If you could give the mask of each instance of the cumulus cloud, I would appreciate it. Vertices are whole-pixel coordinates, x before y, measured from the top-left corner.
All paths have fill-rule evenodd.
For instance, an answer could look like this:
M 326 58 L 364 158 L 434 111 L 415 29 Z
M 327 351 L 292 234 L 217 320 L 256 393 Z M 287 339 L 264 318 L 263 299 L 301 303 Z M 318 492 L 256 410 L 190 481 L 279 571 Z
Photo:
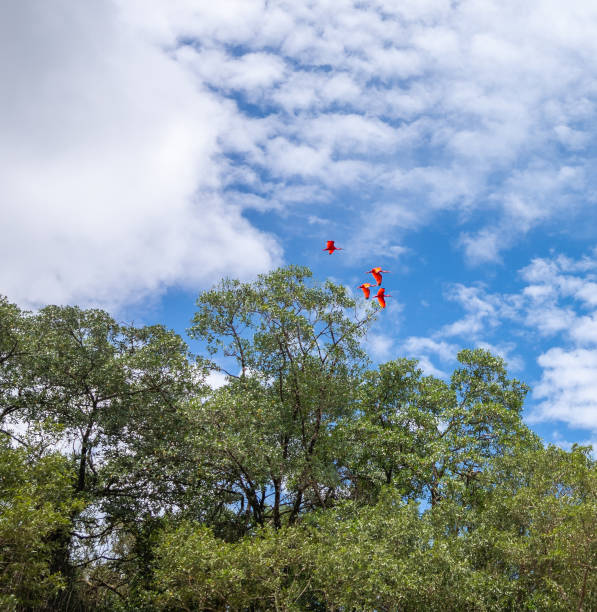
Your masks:
M 438 331 L 438 336 L 445 337 L 465 336 L 470 340 L 478 340 L 490 330 L 499 326 L 504 319 L 516 319 L 521 305 L 519 296 L 494 294 L 488 292 L 485 286 L 481 285 L 472 286 L 456 283 L 451 286 L 445 295 L 448 299 L 461 305 L 467 314 L 462 318 L 444 326 Z
M 463 233 L 460 239 L 460 244 L 464 248 L 466 256 L 472 263 L 479 264 L 500 261 L 500 252 L 504 246 L 504 233 L 498 230 L 485 228 L 474 235 Z
M 207 385 L 213 389 L 217 389 L 224 386 L 228 381 L 228 376 L 224 373 L 220 371 L 214 370 L 207 375 L 206 380 Z
M 459 209 L 466 226 L 458 243 L 471 263 L 500 261 L 501 253 L 532 228 L 554 219 L 567 220 L 563 211 L 580 210 L 593 200 L 585 194 L 596 186 L 588 170 L 592 164 L 590 119 L 595 109 L 595 85 L 597 74 L 592 61 L 597 45 L 597 10 L 588 2 L 577 0 L 565 6 L 555 1 L 532 2 L 524 12 L 515 1 L 404 2 L 336 0 L 332 2 L 305 3 L 223 0 L 215 7 L 190 1 L 154 4 L 151 11 L 141 2 L 121 2 L 128 19 L 195 68 L 195 75 L 213 91 L 243 108 L 250 105 L 238 134 L 245 132 L 247 154 L 240 163 L 260 169 L 262 191 L 273 197 L 293 181 L 323 187 L 322 195 L 332 203 L 341 189 L 354 189 L 373 198 L 373 208 L 411 208 L 417 221 L 405 224 L 403 214 L 387 214 L 378 232 L 380 239 L 399 241 L 405 232 L 429 221 L 438 209 Z M 370 205 L 360 218 L 358 209 L 351 220 L 354 233 L 360 233 L 371 213 Z M 267 119 L 270 130 L 253 130 L 254 116 Z
M 515 352 L 517 348 L 516 344 L 512 342 L 491 343 L 483 341 L 476 342 L 475 348 L 480 348 L 488 351 L 495 355 L 499 356 L 504 360 L 509 371 L 519 371 L 523 370 L 525 364 L 523 358 Z
M 416 358 L 419 362 L 419 366 L 425 374 L 442 378 L 448 378 L 448 373 L 434 364 L 434 360 L 446 364 L 454 362 L 458 351 L 458 347 L 445 341 L 434 339 L 430 337 L 414 336 L 410 336 L 403 341 L 400 346 L 401 352 L 407 356 L 412 358 Z
M 423 371 L 424 375 L 428 376 L 432 376 L 445 379 L 448 378 L 449 374 L 440 368 L 436 367 L 429 356 L 424 354 L 417 357 L 418 361 L 418 367 Z
M 585 256 L 576 261 L 557 255 L 550 258 L 536 258 L 518 272 L 520 279 L 527 283 L 518 293 L 504 294 L 489 292 L 485 285 L 479 284 L 474 285 L 452 284 L 445 293 L 448 299 L 461 305 L 466 314 L 463 318 L 446 325 L 437 332 L 439 337 L 466 336 L 478 340 L 502 325 L 504 321 L 538 332 L 541 336 L 552 337 L 562 335 L 579 346 L 597 344 L 597 312 L 592 310 L 597 304 L 597 285 L 593 271 L 597 265 L 597 258 Z
M 403 342 L 402 347 L 407 353 L 416 355 L 427 354 L 434 354 L 444 361 L 449 361 L 455 359 L 458 349 L 456 345 L 448 343 L 444 341 L 438 341 L 428 337 L 410 336 Z
M 594 252 L 576 260 L 559 255 L 551 258 L 537 258 L 521 271 L 522 278 L 533 283 L 524 290 L 531 298 L 526 322 L 542 332 L 547 328 L 552 334 L 557 332 L 562 336 L 561 346 L 555 346 L 542 353 L 537 361 L 542 370 L 540 379 L 533 390 L 533 396 L 539 403 L 529 418 L 534 421 L 559 420 L 575 427 L 582 427 L 597 432 L 597 334 L 596 287 L 594 271 L 597 267 L 597 259 Z
M 460 246 L 470 262 L 500 261 L 501 253 L 538 224 L 567 220 L 567 211 L 581 211 L 595 203 L 593 116 L 595 112 L 597 10 L 591 2 L 532 1 L 524 12 L 515 0 L 399 2 L 339 0 L 311 3 L 257 0 L 181 1 L 97 0 L 72 6 L 63 1 L 51 6 L 26 0 L 2 7 L 1 71 L 7 91 L 0 102 L 0 159 L 3 187 L 1 254 L 18 263 L 0 275 L 0 289 L 19 301 L 126 301 L 170 284 L 203 284 L 223 270 L 242 277 L 278 263 L 282 255 L 274 240 L 247 222 L 242 213 L 248 208 L 285 214 L 298 204 L 314 203 L 307 215 L 322 217 L 321 208 L 355 192 L 366 205 L 353 204 L 346 222 L 356 241 L 364 241 L 372 211 L 378 215 L 376 240 L 396 258 L 404 252 L 403 236 L 431 221 L 439 210 L 458 211 Z M 585 287 L 587 300 L 597 300 L 597 292 Z M 469 329 L 479 323 L 471 314 Z
M 445 378 L 449 376 L 446 370 L 457 366 L 457 355 L 463 346 L 440 339 L 439 332 L 435 337 L 415 336 L 408 337 L 400 343 L 400 353 L 419 360 L 419 365 L 426 374 Z M 481 348 L 503 358 L 511 370 L 521 370 L 525 365 L 520 355 L 516 354 L 516 345 L 512 342 L 504 342 L 492 343 L 478 340 L 472 342 L 471 348 Z M 435 365 L 439 361 L 442 367 Z
M 576 427 L 581 427 L 597 430 L 597 349 L 579 349 L 567 350 L 560 348 L 552 348 L 538 358 L 538 363 L 543 369 L 541 381 L 535 387 L 533 393 L 538 400 L 543 400 L 531 416 L 531 421 L 559 420 Z
M 468 286 L 461 284 L 451 285 L 446 297 L 462 306 L 465 316 L 443 327 L 434 334 L 434 343 L 447 338 L 457 337 L 503 357 L 511 369 L 520 370 L 525 366 L 515 342 L 502 340 L 505 331 L 502 323 L 509 322 L 514 337 L 523 338 L 526 344 L 536 345 L 547 340 L 551 343 L 551 348 L 540 348 L 537 363 L 540 368 L 538 379 L 534 385 L 532 397 L 535 403 L 530 412 L 529 421 L 536 422 L 558 420 L 574 427 L 583 427 L 597 433 L 597 333 L 596 286 L 597 255 L 595 251 L 576 259 L 554 254 L 550 257 L 536 258 L 518 272 L 523 285 L 519 292 L 508 294 L 492 293 L 483 285 Z M 429 339 L 419 339 L 413 345 L 420 350 L 426 346 L 433 347 Z M 499 334 L 498 341 L 490 341 Z
M 24 304 L 79 302 L 116 306 L 172 284 L 194 286 L 209 282 L 225 268 L 243 277 L 268 268 L 281 259 L 279 247 L 271 237 L 261 234 L 242 217 L 240 209 L 221 198 L 218 135 L 229 124 L 231 111 L 203 87 L 197 87 L 182 66 L 124 24 L 108 1 L 73 5 L 63 2 L 48 5 L 25 1 L 3 7 L 0 68 L 9 93 L 0 99 L 0 178 L 2 185 L 0 256 L 7 263 L 0 271 L 0 292 Z
M 367 337 L 367 351 L 375 358 L 379 360 L 387 360 L 391 358 L 392 354 L 392 350 L 394 347 L 394 341 L 391 337 L 379 334 L 369 334 Z

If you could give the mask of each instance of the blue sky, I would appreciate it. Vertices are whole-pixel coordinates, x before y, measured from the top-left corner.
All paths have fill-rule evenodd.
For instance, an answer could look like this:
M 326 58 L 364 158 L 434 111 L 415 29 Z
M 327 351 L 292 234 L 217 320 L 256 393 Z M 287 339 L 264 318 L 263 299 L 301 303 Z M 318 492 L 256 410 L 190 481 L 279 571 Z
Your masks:
M 286 263 L 309 265 L 319 280 L 329 278 L 355 289 L 373 265 L 392 270 L 385 284 L 394 297 L 367 339 L 373 359 L 382 361 L 399 356 L 417 357 L 428 374 L 450 373 L 459 349 L 479 345 L 505 356 L 512 374 L 533 386 L 524 417 L 546 440 L 562 444 L 597 441 L 597 187 L 596 174 L 597 6 L 589 1 L 404 0 L 400 2 L 332 0 L 305 2 L 230 0 L 209 3 L 186 0 L 55 2 L 50 6 L 26 0 L 1 7 L 0 70 L 8 93 L 0 101 L 0 178 L 2 182 L 0 294 L 32 309 L 46 303 L 97 305 L 136 323 L 163 322 L 184 334 L 193 313 L 195 296 L 225 275 L 246 279 Z M 328 238 L 346 249 L 330 257 L 321 250 Z

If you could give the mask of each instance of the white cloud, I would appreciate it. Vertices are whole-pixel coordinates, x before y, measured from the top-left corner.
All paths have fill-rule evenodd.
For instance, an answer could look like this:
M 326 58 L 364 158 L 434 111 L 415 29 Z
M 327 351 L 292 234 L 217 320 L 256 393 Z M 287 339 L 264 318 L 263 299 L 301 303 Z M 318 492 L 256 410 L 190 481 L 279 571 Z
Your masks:
M 253 101 L 258 102 L 264 94 L 263 89 L 273 87 L 283 79 L 286 71 L 283 59 L 270 53 L 247 53 L 238 58 L 232 58 L 222 50 L 217 48 L 209 48 L 196 50 L 186 45 L 177 50 L 176 59 L 190 68 L 200 80 L 207 82 L 221 82 L 229 92 L 235 90 L 244 92 Z
M 499 252 L 502 250 L 504 242 L 503 233 L 490 229 L 483 229 L 474 236 L 465 233 L 460 237 L 460 242 L 464 249 L 467 257 L 472 263 L 477 264 L 500 261 Z
M 585 255 L 580 258 L 575 260 L 562 254 L 557 255 L 555 259 L 559 268 L 565 272 L 586 272 L 597 269 L 597 246 L 592 251 L 592 255 Z
M 418 360 L 418 366 L 423 372 L 427 376 L 433 376 L 439 378 L 448 378 L 449 375 L 444 371 L 436 367 L 432 362 L 429 356 L 425 355 L 422 355 L 417 358 Z
M 456 345 L 448 343 L 444 341 L 438 341 L 428 337 L 424 337 L 410 336 L 402 344 L 402 348 L 409 354 L 415 355 L 428 354 L 434 354 L 438 356 L 440 360 L 445 361 L 455 360 L 458 349 Z
M 589 135 L 579 130 L 573 129 L 566 125 L 556 125 L 554 130 L 561 143 L 572 150 L 581 150 L 585 147 L 589 139 Z
M 0 179 L 3 185 L 1 221 L 0 255 L 7 264 L 0 272 L 0 292 L 24 304 L 79 302 L 116 306 L 172 284 L 195 286 L 213 282 L 224 270 L 245 277 L 279 262 L 280 250 L 272 238 L 259 233 L 241 215 L 238 208 L 226 204 L 219 192 L 218 137 L 230 120 L 230 110 L 205 89 L 196 87 L 182 66 L 121 23 L 112 5 L 102 2 L 72 6 L 62 1 L 51 6 L 23 1 L 3 8 L 0 71 L 11 92 L 0 100 Z
M 425 374 L 442 378 L 447 378 L 448 374 L 433 363 L 432 358 L 441 362 L 446 363 L 454 362 L 458 351 L 458 346 L 443 341 L 439 341 L 429 337 L 412 336 L 405 339 L 400 346 L 400 353 L 412 358 L 416 358 L 419 362 L 419 366 Z
M 366 342 L 366 348 L 369 354 L 370 354 L 375 358 L 379 360 L 387 360 L 391 358 L 392 350 L 394 347 L 394 341 L 391 337 L 378 334 L 368 334 Z
M 566 350 L 561 348 L 552 348 L 538 358 L 538 363 L 543 369 L 542 378 L 533 391 L 533 395 L 537 400 L 545 400 L 539 404 L 535 412 L 529 419 L 533 422 L 549 420 L 559 420 L 576 427 L 582 427 L 597 430 L 597 350 L 579 349 Z
M 593 307 L 597 307 L 597 284 L 593 281 L 589 281 L 585 279 L 577 289 L 574 296 L 581 300 L 587 305 Z
M 500 325 L 504 318 L 517 318 L 520 304 L 517 296 L 512 295 L 506 296 L 488 293 L 483 286 L 466 286 L 462 284 L 454 284 L 446 294 L 447 298 L 460 304 L 467 313 L 463 318 L 442 327 L 437 334 L 441 337 L 465 336 L 470 340 L 478 340 L 480 335 Z
M 213 389 L 217 389 L 223 386 L 228 382 L 228 378 L 226 374 L 219 371 L 215 370 L 210 372 L 207 376 L 205 381 L 209 387 Z
M 567 220 L 567 213 L 595 204 L 594 151 L 591 119 L 595 112 L 597 11 L 589 2 L 532 1 L 524 12 L 515 0 L 400 2 L 337 0 L 311 3 L 222 0 L 218 2 L 120 0 L 46 6 L 28 0 L 2 8 L 2 75 L 10 93 L 0 100 L 2 139 L 0 161 L 4 189 L 2 255 L 20 263 L 0 275 L 0 289 L 19 301 L 125 301 L 170 284 L 198 285 L 225 271 L 242 277 L 270 267 L 281 258 L 277 245 L 242 218 L 243 208 L 284 212 L 311 193 L 320 205 L 357 190 L 367 207 L 355 206 L 348 221 L 357 241 L 372 211 L 386 212 L 376 232 L 379 245 L 402 245 L 404 234 L 429 222 L 438 210 L 458 211 L 463 225 L 459 244 L 471 262 L 499 261 L 501 252 L 538 224 Z M 585 287 L 586 301 L 595 304 L 597 290 Z M 470 314 L 468 327 L 472 329 L 480 322 Z
M 329 200 L 343 187 L 374 191 L 377 200 L 401 208 L 416 201 L 417 226 L 427 222 L 438 207 L 465 211 L 465 219 L 475 222 L 474 210 L 493 212 L 488 226 L 464 231 L 459 244 L 471 262 L 499 261 L 501 253 L 532 228 L 587 204 L 590 158 L 577 159 L 577 151 L 590 151 L 591 137 L 588 121 L 595 111 L 594 94 L 597 72 L 592 61 L 597 45 L 597 14 L 589 3 L 577 0 L 565 6 L 554 1 L 532 2 L 524 12 L 514 0 L 452 3 L 444 1 L 390 3 L 381 1 L 358 3 L 349 0 L 309 3 L 222 0 L 216 7 L 190 2 L 154 3 L 151 11 L 141 2 L 120 3 L 132 23 L 140 24 L 149 37 L 174 48 L 183 39 L 190 47 L 179 53 L 191 57 L 201 81 L 237 103 L 239 97 L 254 104 L 270 121 L 271 132 L 254 133 L 253 149 L 263 153 L 242 163 L 254 163 L 270 174 L 265 180 L 274 184 L 301 181 L 326 185 Z M 400 216 L 389 216 L 379 232 L 381 241 L 413 227 L 404 225 Z M 354 231 L 360 234 L 363 219 L 353 218 Z
M 306 120 L 297 126 L 297 130 L 305 139 L 319 147 L 330 148 L 333 152 L 344 156 L 349 155 L 370 154 L 375 147 L 377 155 L 390 153 L 400 144 L 412 137 L 404 130 L 398 130 L 393 128 L 379 119 L 369 118 L 356 114 L 325 113 L 327 114 Z
M 499 356 L 504 360 L 509 371 L 521 371 L 524 367 L 524 361 L 520 355 L 514 353 L 517 347 L 514 343 L 509 342 L 494 344 L 482 341 L 476 343 L 476 348 L 480 348 L 488 351 L 495 355 Z
M 597 311 L 584 315 L 580 309 L 591 309 L 597 307 L 597 286 L 592 271 L 597 264 L 594 258 L 585 256 L 576 261 L 560 255 L 549 259 L 536 258 L 527 266 L 521 270 L 521 277 L 531 283 L 523 289 L 522 296 L 530 301 L 526 306 L 526 324 L 537 329 L 541 334 L 550 335 L 564 332 L 576 346 L 597 345 Z
M 531 263 L 520 271 L 520 275 L 522 279 L 532 283 L 546 283 L 553 282 L 558 273 L 558 267 L 556 262 L 540 258 L 536 258 L 531 261 Z
M 550 335 L 569 330 L 574 323 L 576 316 L 574 311 L 569 308 L 562 308 L 548 305 L 544 305 L 540 307 L 530 308 L 527 312 L 525 321 L 528 326 L 535 327 L 541 334 Z
M 594 313 L 590 316 L 586 316 L 578 317 L 574 322 L 569 331 L 571 338 L 578 346 L 597 345 L 597 313 Z
M 540 335 L 553 337 L 562 334 L 579 346 L 597 344 L 597 311 L 585 314 L 581 311 L 594 308 L 597 303 L 597 285 L 592 272 L 597 260 L 587 256 L 576 261 L 560 256 L 549 258 L 536 258 L 519 272 L 520 278 L 528 283 L 517 293 L 507 294 L 491 293 L 482 285 L 468 286 L 461 284 L 453 284 L 446 293 L 447 298 L 460 304 L 466 313 L 464 317 L 442 327 L 437 333 L 438 337 L 463 336 L 479 341 L 501 325 L 506 320 L 537 331 Z
M 509 321 L 516 336 L 525 338 L 525 344 L 532 345 L 545 336 L 560 344 L 542 352 L 537 360 L 542 372 L 531 394 L 536 404 L 528 418 L 532 422 L 555 420 L 564 422 L 573 427 L 582 427 L 597 433 L 597 311 L 595 307 L 596 283 L 594 277 L 597 261 L 594 251 L 589 255 L 574 259 L 555 254 L 548 258 L 536 258 L 519 272 L 519 277 L 525 284 L 517 294 L 491 294 L 482 286 L 453 285 L 447 296 L 462 306 L 466 313 L 464 317 L 443 327 L 435 334 L 435 338 L 458 336 L 474 341 L 475 345 L 502 356 L 514 370 L 521 370 L 524 364 L 515 344 L 501 340 L 496 343 L 487 341 L 505 320 Z
M 556 290 L 553 286 L 545 284 L 532 284 L 525 287 L 522 292 L 522 296 L 529 298 L 534 303 L 540 303 L 548 301 L 551 302 L 555 300 L 557 296 Z

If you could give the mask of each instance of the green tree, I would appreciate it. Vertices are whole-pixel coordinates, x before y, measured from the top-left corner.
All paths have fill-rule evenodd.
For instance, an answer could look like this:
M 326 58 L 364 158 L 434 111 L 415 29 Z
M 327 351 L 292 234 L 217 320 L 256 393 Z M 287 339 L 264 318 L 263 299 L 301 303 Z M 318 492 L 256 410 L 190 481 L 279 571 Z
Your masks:
M 314 283 L 308 269 L 291 266 L 261 276 L 251 284 L 227 279 L 200 297 L 190 333 L 205 344 L 212 360 L 193 360 L 183 340 L 161 326 L 139 327 L 120 324 L 104 311 L 51 306 L 30 314 L 0 298 L 0 606 L 7 609 L 136 610 L 358 610 L 393 611 L 587 610 L 597 609 L 597 468 L 586 448 L 546 449 L 520 418 L 527 386 L 508 376 L 503 361 L 483 350 L 464 350 L 449 381 L 423 375 L 415 360 L 397 359 L 369 370 L 363 341 L 376 308 L 359 311 L 342 286 Z M 227 374 L 224 386 L 208 388 L 203 377 L 210 368 Z
M 58 453 L 43 454 L 39 456 L 32 456 L 23 448 L 11 448 L 8 436 L 1 434 L 0 440 L 0 606 L 3 610 L 18 609 L 44 605 L 65 586 L 64 576 L 53 570 L 52 563 L 56 545 L 53 534 L 60 530 L 71 528 L 70 517 L 83 509 L 82 503 L 73 497 L 71 467 L 66 459 Z
M 294 523 L 303 510 L 328 506 L 338 494 L 342 484 L 337 463 L 339 441 L 335 431 L 339 420 L 353 409 L 354 394 L 366 357 L 360 343 L 375 312 L 371 309 L 358 316 L 356 305 L 343 288 L 328 282 L 322 285 L 310 283 L 311 273 L 305 268 L 290 266 L 261 276 L 252 284 L 224 279 L 216 289 L 200 295 L 190 334 L 205 341 L 210 353 L 226 361 L 228 382 L 208 399 L 192 402 L 189 413 L 196 423 L 193 442 L 200 465 L 201 475 L 223 508 L 233 509 L 244 530 L 271 521 L 275 527 Z
M 148 594 L 148 599 L 159 609 L 258 610 L 303 611 L 310 594 L 309 583 L 313 568 L 313 550 L 306 530 L 299 527 L 285 527 L 277 530 L 272 527 L 260 528 L 254 536 L 246 536 L 235 542 L 226 542 L 216 537 L 210 529 L 185 523 L 173 530 L 165 530 L 161 535 L 156 554 L 157 561 L 155 591 Z
M 82 514 L 74 510 L 54 533 L 52 573 L 60 573 L 72 584 L 74 579 L 73 560 L 80 567 L 88 557 L 95 557 L 97 547 L 105 547 L 118 529 L 133 531 L 141 543 L 145 521 L 175 505 L 185 484 L 176 479 L 179 474 L 169 456 L 170 450 L 185 422 L 178 405 L 188 400 L 193 389 L 199 388 L 200 369 L 191 365 L 188 349 L 180 337 L 159 325 L 139 328 L 120 324 L 102 310 L 48 306 L 35 315 L 24 316 L 3 306 L 3 352 L 5 356 L 3 375 L 3 404 L 13 418 L 61 434 L 60 445 L 69 449 L 75 476 L 72 485 L 74 497 L 85 501 L 88 510 Z M 139 560 L 144 558 L 138 547 L 132 551 Z M 138 575 L 147 576 L 146 567 Z
M 467 547 L 474 564 L 494 573 L 500 571 L 509 578 L 514 595 L 515 606 L 527 605 L 549 610 L 591 610 L 597 608 L 597 464 L 591 459 L 587 448 L 576 447 L 570 452 L 551 446 L 546 449 L 526 450 L 513 456 L 500 458 L 488 476 L 495 483 L 482 509 L 475 514 Z
M 361 385 L 358 411 L 343 425 L 344 447 L 354 450 L 346 455 L 347 471 L 351 478 L 355 498 L 374 496 L 382 485 L 393 483 L 405 498 L 417 499 L 426 498 L 433 506 L 446 496 L 466 496 L 468 504 L 472 502 L 476 481 L 496 456 L 510 452 L 523 444 L 537 446 L 538 440 L 521 421 L 521 412 L 524 398 L 528 388 L 517 380 L 508 378 L 503 360 L 481 349 L 460 351 L 458 358 L 461 366 L 454 371 L 449 382 L 429 376 L 424 377 L 415 360 L 401 359 L 380 365 L 377 370 L 367 372 Z
M 35 390 L 32 385 L 30 366 L 31 351 L 29 346 L 31 337 L 31 318 L 30 313 L 24 312 L 14 304 L 9 303 L 5 297 L 0 296 L 0 431 L 22 445 L 25 440 L 13 431 L 14 422 L 23 417 L 23 411 L 32 403 L 39 394 L 39 390 Z

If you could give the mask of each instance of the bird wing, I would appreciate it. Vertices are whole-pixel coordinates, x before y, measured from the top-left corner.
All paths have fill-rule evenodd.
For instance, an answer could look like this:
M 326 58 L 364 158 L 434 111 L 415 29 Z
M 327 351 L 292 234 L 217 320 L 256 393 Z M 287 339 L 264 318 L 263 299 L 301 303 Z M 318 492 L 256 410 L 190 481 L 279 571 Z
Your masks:
M 325 250 L 336 248 L 334 246 L 334 241 L 332 241 L 328 240 L 327 243 L 326 249 Z
M 364 287 L 363 290 L 366 299 L 369 299 L 370 295 L 370 289 L 368 287 Z
M 386 307 L 386 303 L 384 298 L 383 295 L 378 295 L 377 298 L 382 309 Z
M 372 271 L 372 274 L 376 281 L 377 281 L 377 285 L 381 285 L 382 280 L 382 276 L 374 269 L 374 271 Z

